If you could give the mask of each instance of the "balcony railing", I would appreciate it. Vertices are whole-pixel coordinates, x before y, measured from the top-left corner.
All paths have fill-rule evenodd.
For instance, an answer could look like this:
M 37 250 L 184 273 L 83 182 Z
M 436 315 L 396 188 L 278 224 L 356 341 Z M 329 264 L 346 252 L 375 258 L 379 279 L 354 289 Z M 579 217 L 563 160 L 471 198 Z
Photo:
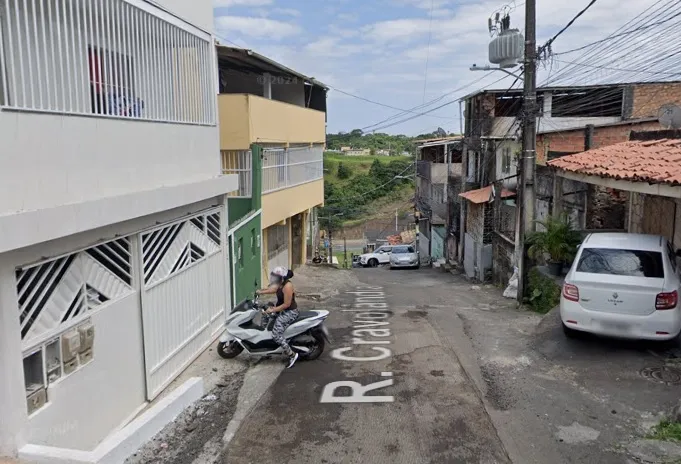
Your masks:
M 252 154 L 251 150 L 224 150 L 222 153 L 222 162 L 223 174 L 238 174 L 239 187 L 238 190 L 230 193 L 229 196 L 238 197 L 252 197 Z
M 312 146 L 314 147 L 278 148 L 265 149 L 263 153 L 263 194 L 278 190 L 295 186 L 323 178 L 323 146 Z
M 158 9 L 158 15 L 152 14 L 155 9 L 152 5 L 143 10 L 122 0 L 0 0 L 0 106 L 11 109 L 84 115 L 91 115 L 189 124 L 216 125 L 215 85 L 213 75 L 213 48 L 210 36 Z

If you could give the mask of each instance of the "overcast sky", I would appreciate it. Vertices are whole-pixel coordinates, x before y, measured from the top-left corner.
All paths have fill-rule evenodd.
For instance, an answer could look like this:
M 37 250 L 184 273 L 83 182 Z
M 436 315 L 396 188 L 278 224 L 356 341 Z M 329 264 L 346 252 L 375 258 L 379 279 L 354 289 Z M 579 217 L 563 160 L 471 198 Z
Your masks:
M 468 68 L 473 64 L 487 65 L 488 42 L 487 18 L 506 4 L 501 1 L 445 0 L 215 0 L 215 25 L 218 36 L 244 47 L 249 48 L 338 89 L 402 109 L 408 109 L 453 92 L 426 109 L 447 103 L 486 86 L 503 77 L 502 73 L 471 72 Z M 598 0 L 595 5 L 555 42 L 553 49 L 558 52 L 601 39 L 655 3 L 655 0 Z M 328 132 L 335 132 L 367 127 L 395 115 L 398 111 L 359 100 L 331 89 L 328 100 Z M 538 43 L 543 43 L 562 27 L 587 4 L 589 0 L 537 0 Z M 439 126 L 450 132 L 459 132 L 459 105 L 450 104 L 432 113 L 382 130 L 387 133 L 414 135 L 435 130 Z M 511 15 L 512 27 L 524 28 L 524 0 L 518 0 Z M 490 88 L 507 88 L 514 79 L 508 78 Z M 549 71 L 541 69 L 539 84 Z M 480 78 L 484 79 L 472 85 L 467 85 Z

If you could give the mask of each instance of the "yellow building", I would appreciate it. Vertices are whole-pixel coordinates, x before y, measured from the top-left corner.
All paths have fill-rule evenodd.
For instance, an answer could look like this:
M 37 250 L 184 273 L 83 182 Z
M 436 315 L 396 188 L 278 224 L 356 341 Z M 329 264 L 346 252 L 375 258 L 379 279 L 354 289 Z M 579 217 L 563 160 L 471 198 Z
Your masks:
M 281 265 L 294 268 L 306 262 L 309 251 L 314 247 L 317 230 L 315 208 L 323 205 L 324 197 L 323 168 L 323 153 L 326 136 L 326 94 L 328 89 L 325 85 L 250 50 L 218 45 L 217 52 L 220 84 L 218 102 L 223 172 L 240 174 L 240 190 L 234 195 L 246 198 L 261 193 L 262 249 L 263 261 L 262 270 L 264 279 L 275 266 Z M 251 166 L 260 164 L 262 168 L 262 192 L 250 192 Z M 230 202 L 230 221 L 238 221 L 240 215 L 238 202 Z M 262 147 L 262 163 L 252 163 L 252 153 L 259 153 Z M 251 212 L 245 206 L 242 217 Z

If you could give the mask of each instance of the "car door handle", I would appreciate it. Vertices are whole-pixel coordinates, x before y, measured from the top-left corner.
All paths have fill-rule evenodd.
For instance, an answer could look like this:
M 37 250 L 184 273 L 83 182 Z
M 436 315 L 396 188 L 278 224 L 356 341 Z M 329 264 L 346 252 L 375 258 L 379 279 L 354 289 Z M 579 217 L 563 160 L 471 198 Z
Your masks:
M 581 298 L 581 301 L 587 302 L 590 301 L 590 298 Z

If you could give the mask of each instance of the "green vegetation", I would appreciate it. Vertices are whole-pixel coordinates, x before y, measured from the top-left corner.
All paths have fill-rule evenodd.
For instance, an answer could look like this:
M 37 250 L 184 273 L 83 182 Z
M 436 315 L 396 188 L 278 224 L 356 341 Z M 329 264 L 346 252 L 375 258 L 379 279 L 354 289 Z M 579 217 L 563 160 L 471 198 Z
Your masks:
M 348 157 L 340 154 L 327 152 L 324 156 L 325 206 L 319 213 L 322 228 L 338 229 L 342 225 L 356 224 L 357 221 L 363 219 L 379 205 L 389 200 L 397 198 L 404 198 L 407 191 L 414 192 L 413 159 L 406 157 L 386 157 L 382 156 Z M 396 178 L 396 176 L 404 176 L 409 178 Z
M 529 297 L 528 301 L 529 305 L 532 310 L 541 314 L 545 314 L 558 305 L 560 301 L 561 287 L 552 279 L 543 275 L 537 268 L 533 268 L 529 271 L 528 288 Z
M 571 261 L 574 257 L 581 240 L 581 236 L 579 232 L 573 229 L 571 221 L 567 215 L 564 214 L 558 217 L 551 216 L 544 221 L 537 221 L 537 223 L 543 226 L 545 230 L 531 234 L 527 241 L 530 246 L 528 250 L 528 254 L 535 259 L 543 261 L 548 254 L 548 262 L 563 263 Z
M 422 134 L 416 137 L 409 137 L 405 135 L 392 135 L 384 133 L 369 133 L 365 134 L 361 129 L 355 129 L 348 133 L 344 132 L 340 132 L 336 134 L 327 134 L 327 147 L 331 150 L 339 150 L 343 147 L 350 147 L 356 149 L 370 149 L 373 156 L 377 150 L 389 150 L 391 155 L 400 155 L 404 152 L 414 155 L 415 151 L 414 141 L 422 139 L 441 137 L 442 135 L 435 132 L 426 134 Z
M 653 428 L 648 438 L 653 439 L 669 441 L 681 441 L 681 423 L 673 422 L 667 419 L 665 419 Z

